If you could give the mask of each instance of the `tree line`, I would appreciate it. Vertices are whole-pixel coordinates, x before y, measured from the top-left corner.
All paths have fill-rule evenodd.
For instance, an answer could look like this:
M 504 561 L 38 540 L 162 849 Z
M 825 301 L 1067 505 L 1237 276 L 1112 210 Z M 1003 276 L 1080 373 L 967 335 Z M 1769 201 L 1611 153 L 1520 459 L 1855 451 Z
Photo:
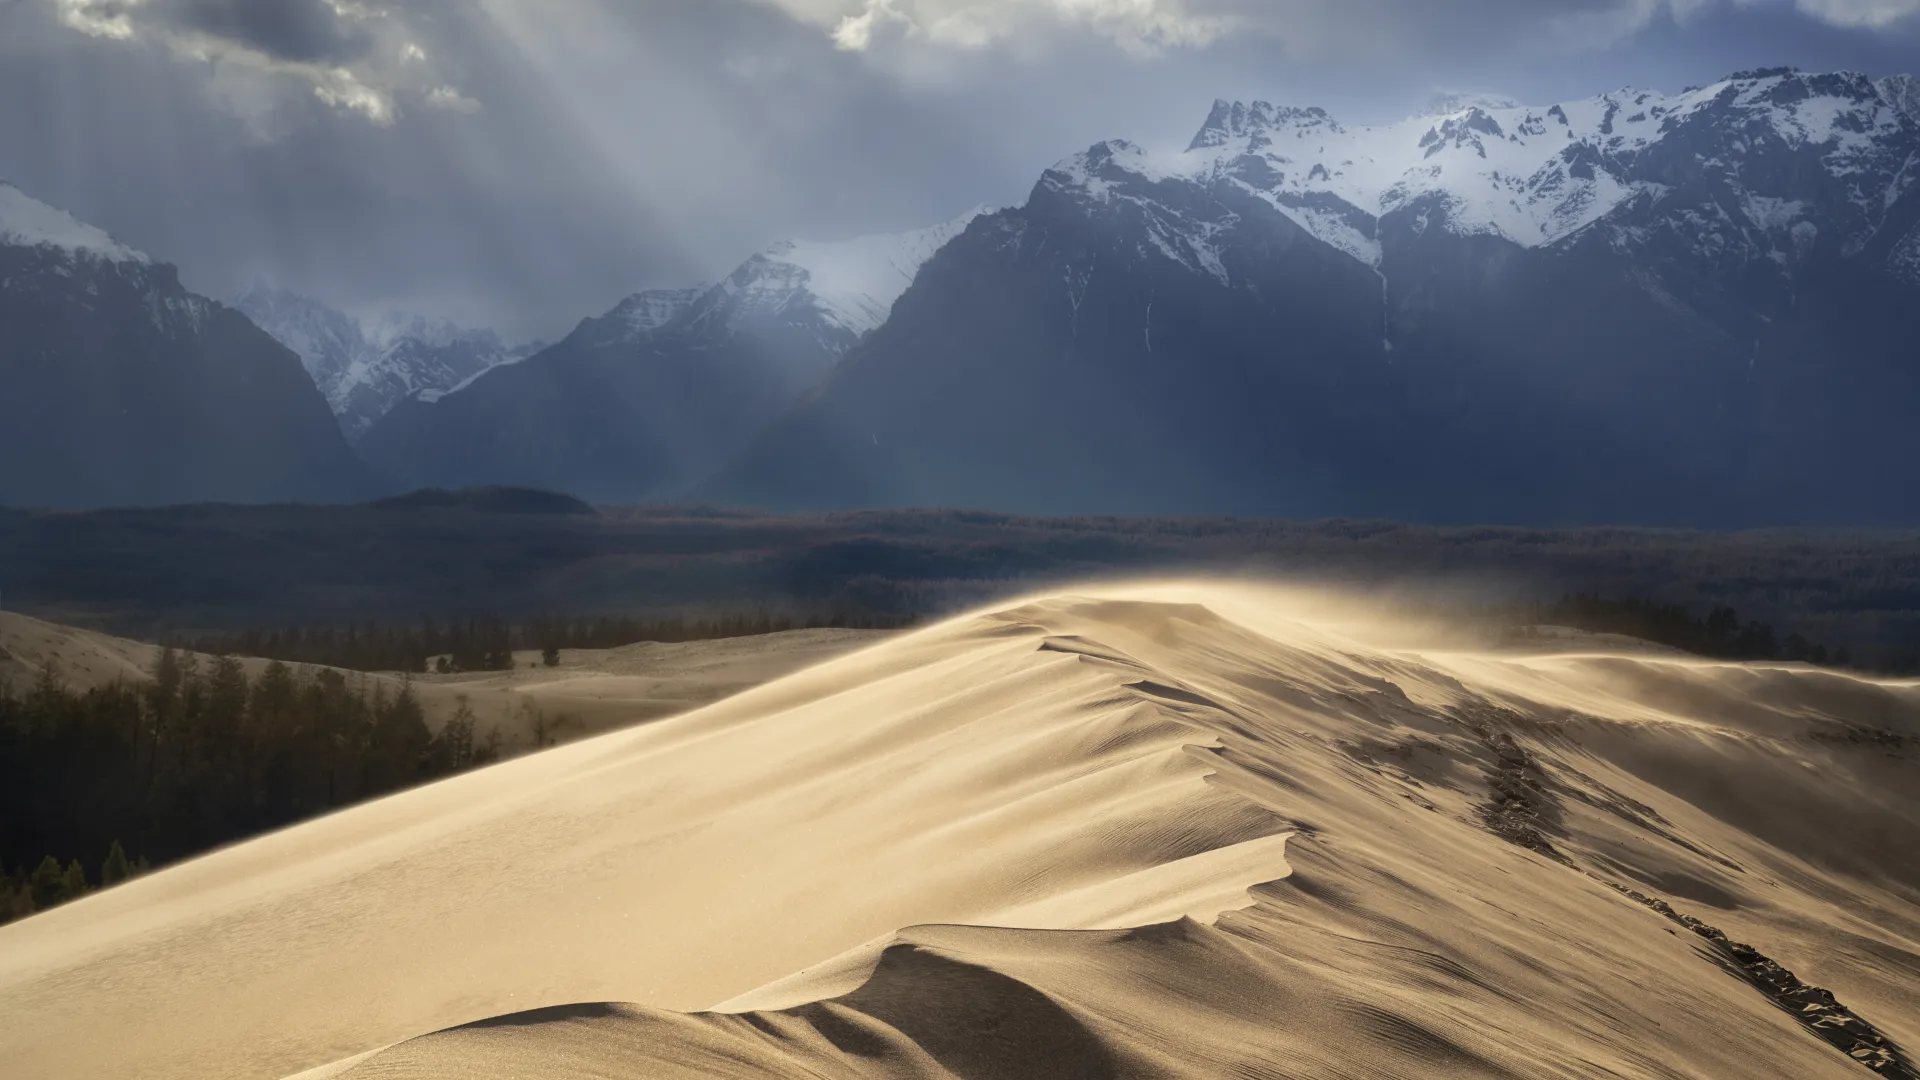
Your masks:
M 321 624 L 278 628 L 250 628 L 238 633 L 202 635 L 177 641 L 182 648 L 208 655 L 236 655 L 370 672 L 451 673 L 509 670 L 514 666 L 514 650 L 537 650 L 556 663 L 558 649 L 611 649 L 644 642 L 683 642 L 743 637 L 801 629 L 896 629 L 912 624 L 913 617 L 888 614 L 838 612 L 802 617 L 764 613 L 693 617 L 681 615 L 649 619 L 606 615 L 582 617 L 558 614 L 535 617 L 515 624 L 494 616 L 441 623 L 428 618 L 410 626 L 352 622 L 342 627 Z
M 231 655 L 208 659 L 166 648 L 157 659 L 150 684 L 116 683 L 79 692 L 67 687 L 56 665 L 48 664 L 26 688 L 0 681 L 0 921 L 32 913 L 162 864 L 397 790 L 460 772 L 498 759 L 497 741 L 477 739 L 475 717 L 464 701 L 436 736 L 412 688 L 272 661 L 253 679 Z
M 1560 625 L 1591 632 L 1618 634 L 1673 647 L 1703 657 L 1740 661 L 1767 660 L 1800 661 L 1822 666 L 1848 667 L 1853 659 L 1845 646 L 1832 651 L 1793 632 L 1782 639 L 1772 625 L 1753 620 L 1742 621 L 1732 607 L 1718 606 L 1701 618 L 1683 605 L 1661 604 L 1638 598 L 1613 599 L 1591 594 L 1569 594 L 1550 604 L 1522 605 L 1505 616 L 1532 625 Z

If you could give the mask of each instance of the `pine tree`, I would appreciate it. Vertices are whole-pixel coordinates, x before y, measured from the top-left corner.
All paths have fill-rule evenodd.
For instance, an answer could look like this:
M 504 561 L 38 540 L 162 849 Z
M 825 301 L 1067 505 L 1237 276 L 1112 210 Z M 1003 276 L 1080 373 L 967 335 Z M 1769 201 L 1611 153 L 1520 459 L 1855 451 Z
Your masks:
M 64 893 L 63 899 L 68 900 L 78 899 L 92 890 L 80 861 L 76 858 L 70 861 L 62 876 Z
M 29 883 L 31 899 L 35 909 L 43 910 L 65 900 L 65 876 L 57 860 L 50 855 L 45 857 L 32 874 Z
M 133 871 L 118 838 L 113 843 L 101 867 L 100 882 L 102 888 L 110 887 L 128 879 Z

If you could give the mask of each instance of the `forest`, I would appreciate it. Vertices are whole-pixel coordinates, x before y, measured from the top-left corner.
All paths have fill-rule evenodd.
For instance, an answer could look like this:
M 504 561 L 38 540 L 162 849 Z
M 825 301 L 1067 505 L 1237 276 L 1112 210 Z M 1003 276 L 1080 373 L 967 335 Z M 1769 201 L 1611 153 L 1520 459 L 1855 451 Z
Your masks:
M 508 670 L 515 664 L 514 650 L 537 650 L 552 663 L 561 649 L 611 649 L 644 642 L 704 641 L 819 628 L 885 630 L 905 628 L 916 620 L 910 615 L 832 613 L 802 617 L 770 614 L 651 618 L 603 615 L 592 617 L 541 615 L 516 624 L 495 616 L 442 622 L 427 617 L 409 625 L 347 623 L 344 627 L 317 624 L 188 637 L 175 642 L 179 647 L 207 655 L 239 655 L 365 671 L 445 674 Z
M 169 649 L 161 652 L 150 681 L 138 686 L 116 683 L 78 693 L 66 686 L 56 664 L 45 667 L 29 687 L 0 684 L 0 921 L 24 916 L 155 867 L 355 803 L 496 761 L 500 747 L 476 739 L 474 717 L 464 701 L 437 735 L 429 730 L 420 703 L 409 686 L 395 692 L 331 670 L 270 663 L 253 679 L 232 656 L 207 659 Z

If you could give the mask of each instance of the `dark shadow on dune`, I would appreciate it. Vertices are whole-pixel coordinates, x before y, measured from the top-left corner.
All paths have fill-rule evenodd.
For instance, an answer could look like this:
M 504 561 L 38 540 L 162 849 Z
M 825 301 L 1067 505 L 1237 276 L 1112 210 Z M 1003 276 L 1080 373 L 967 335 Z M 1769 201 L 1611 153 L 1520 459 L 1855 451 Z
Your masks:
M 812 1003 L 790 1010 L 791 1014 L 805 1020 L 824 1038 L 838 1050 L 851 1056 L 873 1060 L 885 1059 L 896 1055 L 896 1049 L 884 1039 L 854 1023 L 828 1005 L 821 1003 Z
M 1107 1048 L 1081 1022 L 1048 996 L 1017 980 L 988 969 L 956 961 L 915 945 L 897 945 L 886 950 L 872 977 L 861 988 L 835 1001 L 898 1029 L 961 1080 L 1024 1080 L 1035 1076 L 1065 1080 L 1104 1080 L 1120 1076 L 1119 1064 Z
M 602 1002 L 552 1006 L 489 1018 L 463 1025 L 453 1030 L 507 1027 L 528 1027 L 577 1020 L 595 1020 L 615 1016 L 618 1010 L 614 1004 Z

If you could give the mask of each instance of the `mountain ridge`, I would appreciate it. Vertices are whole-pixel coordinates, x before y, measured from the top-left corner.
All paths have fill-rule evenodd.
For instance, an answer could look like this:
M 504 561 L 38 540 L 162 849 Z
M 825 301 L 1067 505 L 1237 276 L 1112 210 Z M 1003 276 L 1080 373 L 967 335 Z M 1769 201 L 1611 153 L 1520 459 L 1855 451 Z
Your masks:
M 1038 512 L 1241 513 L 1551 524 L 1889 524 L 1920 519 L 1915 498 L 1877 488 L 1864 464 L 1916 453 L 1902 417 L 1920 401 L 1910 350 L 1920 257 L 1920 130 L 1866 77 L 1760 71 L 1665 99 L 1644 91 L 1498 114 L 1480 107 L 1371 129 L 1347 129 L 1324 110 L 1220 102 L 1185 153 L 1156 153 L 1120 139 L 1099 143 L 1043 172 L 1026 205 L 985 217 L 933 258 L 881 328 L 817 392 L 699 491 L 706 497 L 776 509 L 950 504 Z

